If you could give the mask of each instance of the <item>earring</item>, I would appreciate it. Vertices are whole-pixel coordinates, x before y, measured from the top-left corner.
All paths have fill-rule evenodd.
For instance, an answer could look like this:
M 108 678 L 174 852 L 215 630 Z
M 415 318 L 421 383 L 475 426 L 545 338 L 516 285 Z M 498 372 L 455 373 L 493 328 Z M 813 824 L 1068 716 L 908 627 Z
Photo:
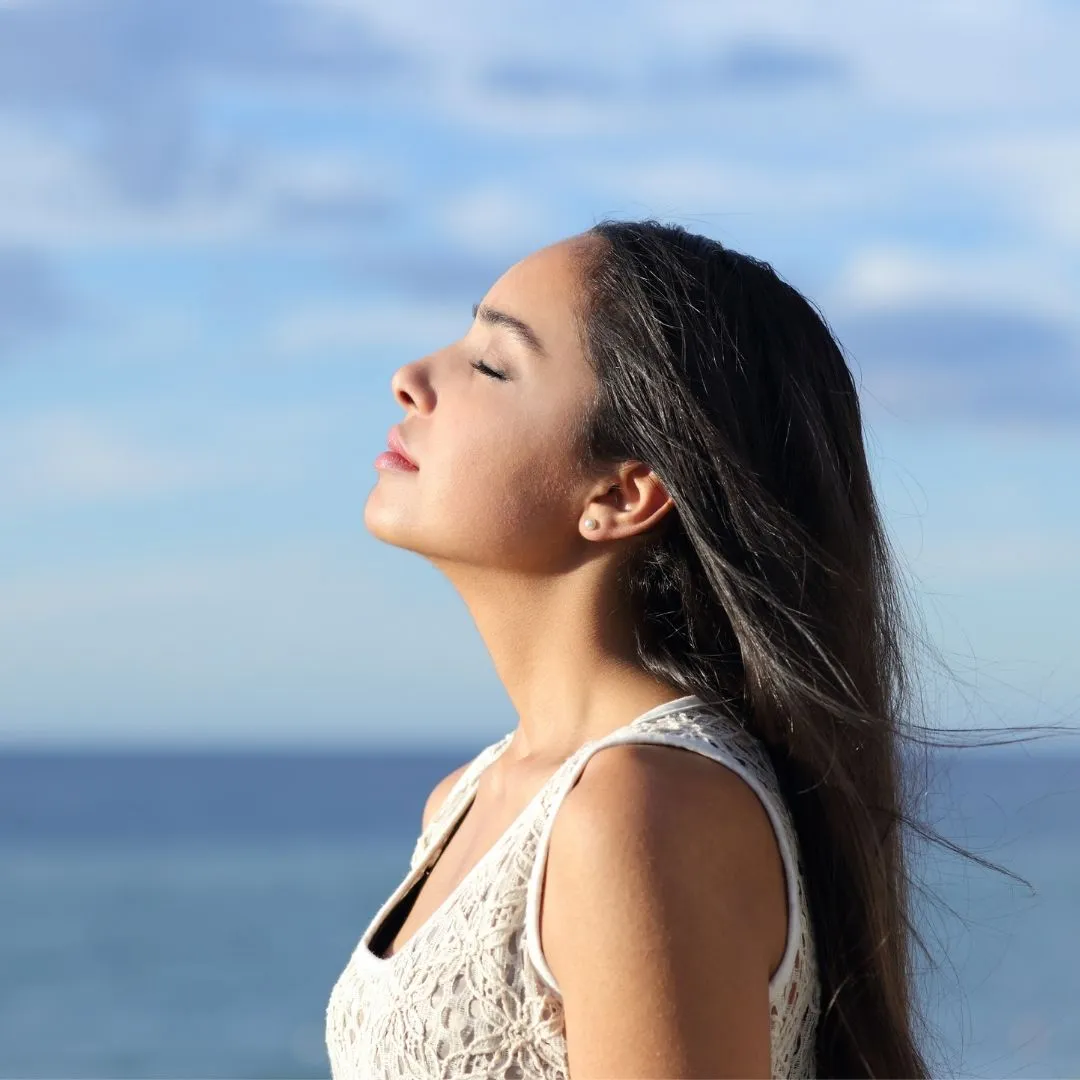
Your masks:
M 584 524 L 585 528 L 590 529 L 594 529 L 598 526 L 598 522 L 594 518 L 589 517 L 584 520 Z

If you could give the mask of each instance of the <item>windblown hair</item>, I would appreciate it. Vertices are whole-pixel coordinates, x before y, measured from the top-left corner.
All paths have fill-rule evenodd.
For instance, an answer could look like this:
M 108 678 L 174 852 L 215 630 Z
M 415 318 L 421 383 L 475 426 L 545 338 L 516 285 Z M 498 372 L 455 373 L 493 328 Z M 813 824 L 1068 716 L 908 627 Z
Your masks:
M 598 389 L 583 411 L 579 433 L 583 467 L 598 470 L 631 459 L 649 464 L 673 499 L 674 508 L 620 566 L 621 584 L 632 602 L 638 662 L 651 673 L 739 716 L 769 752 L 798 831 L 823 995 L 815 1046 L 818 1075 L 836 1077 L 927 1077 L 930 1069 L 919 1043 L 923 1022 L 914 991 L 913 944 L 929 955 L 913 918 L 910 839 L 919 835 L 994 867 L 933 832 L 913 811 L 914 750 L 932 745 L 942 729 L 915 722 L 914 666 L 908 661 L 912 616 L 874 493 L 866 457 L 858 394 L 841 349 L 819 311 L 767 264 L 672 224 L 604 220 L 586 231 L 580 330 Z

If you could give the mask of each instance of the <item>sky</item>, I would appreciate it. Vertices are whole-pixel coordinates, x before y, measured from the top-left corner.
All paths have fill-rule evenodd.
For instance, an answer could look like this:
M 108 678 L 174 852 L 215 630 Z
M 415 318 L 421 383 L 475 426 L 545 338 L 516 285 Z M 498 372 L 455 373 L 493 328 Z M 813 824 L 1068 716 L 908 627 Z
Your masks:
M 1080 3 L 1027 0 L 887 5 L 669 1 L 611 6 L 596 0 L 534 4 L 230 0 L 0 0 L 0 743 L 65 745 L 427 746 L 498 737 L 517 721 L 467 609 L 447 581 L 419 556 L 378 542 L 364 529 L 363 510 L 389 426 L 404 416 L 389 387 L 395 369 L 466 334 L 473 304 L 519 258 L 608 216 L 673 221 L 766 261 L 821 308 L 849 357 L 864 407 L 868 453 L 887 526 L 949 677 L 926 673 L 931 720 L 954 727 L 1080 722 L 1080 184 Z

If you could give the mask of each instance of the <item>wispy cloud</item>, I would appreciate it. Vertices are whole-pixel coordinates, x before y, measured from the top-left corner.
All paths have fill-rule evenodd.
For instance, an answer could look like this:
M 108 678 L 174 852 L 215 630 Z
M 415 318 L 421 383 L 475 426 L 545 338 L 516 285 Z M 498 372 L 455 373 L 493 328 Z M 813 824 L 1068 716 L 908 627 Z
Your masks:
M 158 108 L 170 100 L 194 102 L 213 78 L 309 80 L 316 84 L 368 89 L 408 73 L 412 54 L 387 42 L 356 12 L 347 20 L 336 18 L 332 10 L 302 3 L 282 3 L 271 0 L 235 0 L 226 11 L 180 0 L 156 0 L 151 6 L 138 0 L 82 0 L 78 3 L 42 0 L 6 9 L 0 44 L 0 98 L 26 108 L 75 108 L 119 121 L 132 113 L 131 91 L 140 91 L 135 102 L 153 101 Z M 54 62 L 41 64 L 43 54 Z
M 1076 315 L 1076 290 L 1071 280 L 1071 269 L 1065 253 L 1049 250 L 1035 238 L 1027 238 L 1023 245 L 1006 248 L 989 244 L 982 250 L 954 250 L 898 243 L 865 243 L 854 246 L 822 294 L 828 310 L 855 314 L 866 311 L 892 310 L 939 305 L 991 311 L 1020 309 L 1064 325 Z
M 76 412 L 39 416 L 5 425 L 0 437 L 0 502 L 7 511 L 32 505 L 85 504 L 157 498 L 229 484 L 230 478 L 222 462 L 208 455 L 189 452 L 182 453 L 146 445 L 83 414 Z
M 456 340 L 467 332 L 472 317 L 464 305 L 398 302 L 377 304 L 348 304 L 340 302 L 295 310 L 287 313 L 268 327 L 264 349 L 269 355 L 289 359 L 347 354 L 354 363 L 371 350 L 392 347 L 396 350 L 415 348 L 430 351 Z
M 968 532 L 957 530 L 945 540 L 941 540 L 918 560 L 917 569 L 923 581 L 937 585 L 944 582 L 951 586 L 968 588 L 976 584 L 991 587 L 995 584 L 1071 582 L 1080 580 L 1076 555 L 1080 547 L 1080 530 L 1042 525 L 1016 528 L 987 535 L 986 531 Z
M 930 154 L 936 167 L 952 175 L 966 177 L 973 187 L 997 195 L 999 209 L 1011 223 L 1023 228 L 1034 225 L 1051 245 L 1066 247 L 1075 254 L 1080 241 L 1080 204 L 1075 177 L 1080 175 L 1080 125 L 1074 119 L 1080 95 L 1075 89 L 1072 95 L 1063 95 L 1061 106 L 1068 111 L 1056 117 L 1056 107 L 1045 119 L 1024 125 L 1021 130 L 978 131 L 937 146 Z M 1072 78 L 1074 88 L 1080 80 Z
M 437 305 L 459 303 L 463 310 L 480 298 L 509 265 L 508 258 L 460 251 L 448 245 L 432 247 L 402 243 L 386 250 L 373 248 L 357 250 L 340 249 L 330 260 L 345 280 L 379 293 L 387 293 L 406 301 L 420 301 Z
M 1080 418 L 1080 346 L 1070 328 L 1024 311 L 953 307 L 938 305 L 872 312 L 832 324 L 862 375 L 863 386 L 881 403 L 910 419 L 968 418 L 994 425 L 1014 419 L 1033 419 L 1054 423 L 1075 424 Z
M 251 490 L 302 478 L 310 455 L 304 448 L 317 445 L 319 438 L 334 430 L 348 414 L 342 407 L 329 404 L 314 409 L 296 405 L 243 413 L 233 409 L 218 413 L 191 405 L 186 417 L 180 411 L 168 425 L 159 411 L 156 426 L 132 412 L 123 416 L 81 408 L 58 408 L 5 420 L 0 426 L 0 513 L 13 515 L 41 507 L 74 509 L 87 506 L 145 502 L 232 489 Z
M 479 642 L 462 641 L 460 611 L 432 571 L 395 577 L 373 542 L 334 556 L 315 542 L 281 554 L 281 537 L 326 530 L 350 547 L 360 534 L 356 459 L 370 481 L 368 431 L 383 432 L 399 411 L 387 383 L 395 365 L 454 340 L 468 329 L 469 308 L 514 260 L 603 216 L 674 219 L 769 262 L 819 304 L 850 353 L 867 403 L 905 421 L 886 430 L 912 439 L 901 455 L 941 482 L 927 525 L 939 529 L 923 568 L 998 602 L 993 583 L 1047 617 L 1013 625 L 1005 608 L 975 628 L 1034 660 L 1074 632 L 1049 571 L 1067 572 L 1077 523 L 1062 510 L 1080 411 L 1080 202 L 1080 83 L 1075 76 L 1080 6 L 1031 0 L 887 5 L 629 0 L 612 19 L 610 5 L 564 0 L 517 8 L 490 0 L 239 0 L 218 6 L 182 0 L 0 0 L 0 539 L 7 576 L 0 613 L 0 717 L 53 718 L 59 731 L 99 715 L 142 731 L 171 704 L 177 731 L 198 720 L 259 736 L 267 719 L 297 731 L 297 716 L 347 728 L 373 690 L 398 703 L 403 684 L 428 693 L 384 642 L 387 623 L 411 634 L 444 686 L 467 687 L 487 670 Z M 247 553 L 176 555 L 185 545 L 222 544 L 222 507 Z M 985 519 L 959 505 L 980 476 L 1015 475 L 1013 489 L 979 492 Z M 993 457 L 994 434 L 1024 428 Z M 409 615 L 422 599 L 424 627 Z M 1015 491 L 1043 493 L 1028 506 Z
M 92 154 L 45 126 L 5 123 L 0 116 L 0 152 L 6 164 L 0 174 L 0 243 L 43 251 L 110 250 L 153 247 L 209 247 L 227 244 L 272 244 L 284 247 L 313 243 L 344 245 L 347 230 L 385 228 L 393 223 L 401 205 L 393 191 L 401 176 L 391 163 L 345 149 L 306 152 L 209 143 L 151 199 L 134 195 L 104 169 L 99 155 Z
M 23 248 L 5 248 L 0 245 L 0 360 L 21 344 L 54 331 L 71 323 L 77 316 L 78 305 L 60 278 L 57 268 L 35 250 Z
M 742 38 L 720 47 L 711 55 L 690 64 L 673 65 L 665 71 L 660 86 L 670 93 L 719 92 L 746 94 L 808 92 L 819 88 L 836 89 L 851 85 L 856 77 L 851 59 L 838 51 L 796 39 L 773 35 Z

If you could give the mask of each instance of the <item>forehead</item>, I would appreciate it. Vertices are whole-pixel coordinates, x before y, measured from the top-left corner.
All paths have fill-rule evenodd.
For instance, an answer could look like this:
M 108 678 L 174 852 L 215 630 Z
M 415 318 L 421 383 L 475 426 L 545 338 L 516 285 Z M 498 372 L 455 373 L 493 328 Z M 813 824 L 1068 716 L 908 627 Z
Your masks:
M 555 356 L 580 349 L 576 318 L 581 298 L 579 259 L 588 241 L 580 237 L 571 237 L 535 251 L 509 268 L 489 289 L 483 303 L 521 319 L 530 325 L 550 355 Z

